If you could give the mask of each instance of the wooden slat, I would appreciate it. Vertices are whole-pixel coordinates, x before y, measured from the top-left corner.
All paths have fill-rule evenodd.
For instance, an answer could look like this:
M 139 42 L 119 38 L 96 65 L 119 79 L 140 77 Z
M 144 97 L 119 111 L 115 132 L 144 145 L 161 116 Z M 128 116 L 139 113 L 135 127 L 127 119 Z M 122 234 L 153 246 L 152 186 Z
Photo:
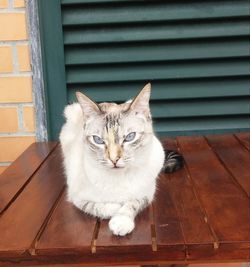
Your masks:
M 0 213 L 2 213 L 10 203 L 20 192 L 25 186 L 28 182 L 34 173 L 40 166 L 48 156 L 52 152 L 56 145 L 56 142 L 50 142 L 48 143 L 34 143 L 13 162 L 10 167 L 9 167 L 1 174 L 0 179 Z
M 218 117 L 211 116 L 183 118 L 177 118 L 174 120 L 166 118 L 166 119 L 154 119 L 154 127 L 158 132 L 159 134 L 164 135 L 183 135 L 184 130 L 186 134 L 202 133 L 205 134 L 213 132 L 213 133 L 232 132 L 236 131 L 240 128 L 248 130 L 249 124 L 249 115 L 243 115 L 241 116 L 216 116 Z
M 157 245 L 167 245 L 184 244 L 184 237 L 183 237 L 179 219 L 174 203 L 170 195 L 169 190 L 167 186 L 167 178 L 163 173 L 159 178 L 157 188 L 156 196 L 154 205 L 155 219 L 156 234 L 157 240 Z
M 94 5 L 83 5 L 71 6 L 63 8 L 63 16 L 62 14 L 63 25 L 93 25 L 110 24 L 141 23 L 151 23 L 159 21 L 161 22 L 166 21 L 170 22 L 171 21 L 194 20 L 194 19 L 198 20 L 222 18 L 231 18 L 249 15 L 249 5 L 247 1 L 242 1 L 238 0 L 237 2 L 228 1 L 204 2 L 200 6 L 200 2 L 192 2 L 187 6 L 184 2 L 176 1 L 168 5 L 164 2 L 148 1 L 142 4 L 141 1 L 133 2 L 135 1 L 129 1 L 126 3 L 121 3 L 117 1 L 112 4 L 99 4 L 95 5 L 95 0 Z
M 56 208 L 53 213 L 49 222 L 41 236 L 37 242 L 35 248 L 35 252 L 40 255 L 55 254 L 60 255 L 67 254 L 72 253 L 70 254 L 82 253 L 83 251 L 87 252 L 87 253 L 91 251 L 91 244 L 94 231 L 96 223 L 96 219 L 92 217 L 88 216 L 81 211 L 75 207 L 71 203 L 67 201 L 66 190 Z
M 249 93 L 250 82 L 248 76 L 237 78 L 232 77 L 219 79 L 187 80 L 154 81 L 152 91 L 151 100 L 159 100 L 167 98 L 168 100 L 185 99 L 215 98 L 216 97 L 238 97 L 243 96 L 247 97 Z M 81 91 L 96 101 L 101 102 L 109 101 L 112 94 L 112 101 L 118 102 L 125 101 L 134 96 L 138 90 L 144 86 L 144 81 L 142 82 L 135 82 L 131 83 L 127 82 L 120 83 L 88 84 L 78 84 L 77 88 L 73 85 L 68 85 L 68 98 L 70 103 L 75 101 L 75 95 L 76 91 Z
M 67 83 L 95 83 L 133 81 L 158 80 L 183 79 L 206 78 L 224 77 L 248 75 L 250 74 L 249 66 L 249 62 L 247 58 L 238 58 L 236 59 L 226 59 L 203 61 L 193 61 L 167 62 L 168 61 L 160 62 L 154 62 L 127 64 L 105 64 L 85 66 L 72 66 L 67 69 Z
M 208 100 L 204 99 L 196 100 L 198 99 L 192 100 L 187 100 L 169 101 L 165 100 L 159 101 L 151 101 L 150 107 L 154 118 L 170 118 L 168 119 L 175 118 L 195 117 L 208 116 L 218 116 L 229 115 L 233 116 L 243 114 L 249 114 L 250 107 L 250 103 L 249 99 L 245 97 L 240 98 L 236 97 L 230 100 L 228 99 L 215 99 L 217 100 L 212 99 Z
M 103 252 L 107 252 L 116 251 L 118 252 L 131 250 L 137 251 L 142 249 L 146 249 L 148 251 L 152 251 L 151 227 L 151 219 L 150 212 L 149 208 L 148 208 L 138 215 L 135 220 L 135 228 L 133 232 L 123 237 L 118 237 L 113 235 L 108 226 L 108 220 L 101 221 L 98 236 L 96 242 L 96 253 Z
M 249 226 L 250 216 L 249 209 L 250 205 L 248 197 L 244 193 L 234 182 L 231 176 L 222 165 L 203 137 L 178 137 L 177 139 L 186 162 L 193 182 L 198 193 L 202 204 L 205 209 L 209 223 L 221 243 L 230 242 L 249 242 L 250 236 L 250 224 Z
M 126 42 L 135 43 L 133 42 L 143 41 L 143 46 L 147 42 L 157 41 L 157 42 L 177 40 L 181 43 L 182 41 L 194 39 L 196 40 L 206 38 L 207 43 L 209 38 L 236 37 L 234 36 L 241 37 L 248 36 L 249 32 L 249 24 L 247 19 L 241 18 L 241 20 L 237 19 L 232 19 L 224 21 L 223 20 L 211 21 L 194 21 L 179 23 L 172 23 L 172 24 L 161 22 L 161 24 L 144 24 L 114 25 L 106 25 L 86 28 L 86 26 L 78 27 L 64 27 L 64 45 L 77 45 L 81 44 L 86 45 L 107 44 L 118 44 Z M 116 49 L 116 46 L 112 47 Z
M 183 119 L 192 117 L 211 116 L 224 116 L 226 115 L 231 116 L 244 115 L 248 115 L 250 107 L 250 102 L 248 98 L 244 96 L 245 97 L 236 97 L 233 99 L 229 99 L 219 98 L 215 100 L 213 99 L 198 99 L 193 100 L 189 99 L 173 101 L 163 100 L 151 101 L 150 106 L 152 114 L 155 119 L 163 119 L 167 117 L 168 119 L 179 118 L 181 117 Z
M 41 228 L 64 186 L 64 182 L 63 171 L 61 162 L 62 162 L 60 147 L 58 146 L 49 156 L 46 161 L 34 175 L 32 179 L 12 205 L 4 212 L 0 219 L 0 231 L 1 235 L 0 242 L 0 255 L 19 255 L 29 250 L 31 245 Z
M 170 253 L 169 257 L 173 257 L 178 260 L 182 260 L 185 259 L 185 242 L 183 234 L 179 217 L 177 213 L 173 199 L 171 197 L 169 190 L 166 176 L 163 174 L 161 174 L 158 181 L 156 195 L 154 203 L 154 217 L 156 236 L 157 250 L 161 252 Z
M 201 206 L 195 192 L 185 167 L 176 172 L 169 174 L 164 177 L 165 180 L 179 217 L 186 245 L 189 244 L 211 244 L 211 248 L 213 248 L 213 245 L 216 241 L 215 237 L 214 237 L 208 224 L 207 223 L 206 216 L 201 208 Z M 178 151 L 178 148 L 176 144 L 175 139 L 171 138 L 165 138 L 164 141 L 164 146 L 169 150 L 173 150 Z
M 216 41 L 208 42 L 207 40 L 203 42 L 191 41 L 187 42 L 165 43 L 154 44 L 154 43 L 144 44 L 139 50 L 137 42 L 132 45 L 125 44 L 121 44 L 114 46 L 108 45 L 84 47 L 85 46 L 80 47 L 70 46 L 65 48 L 65 63 L 67 66 L 74 65 L 92 65 L 99 64 L 134 63 L 156 61 L 166 61 L 171 62 L 181 60 L 198 60 L 221 58 L 245 57 L 249 56 L 249 44 L 248 40 L 243 39 L 227 41 Z M 237 47 L 237 51 L 235 51 L 235 47 Z M 119 29 L 120 33 L 121 29 Z
M 234 136 L 230 135 L 225 136 L 219 135 L 210 135 L 206 137 L 208 141 L 212 148 L 224 164 L 225 168 L 230 171 L 230 172 L 239 184 L 245 191 L 250 198 L 250 170 L 249 166 L 250 162 L 250 154 L 239 142 Z
M 250 132 L 243 132 L 241 133 L 235 134 L 235 135 L 244 146 L 249 150 L 250 150 Z
M 61 4 L 64 6 L 70 5 L 87 4 L 96 4 L 103 3 L 101 4 L 105 3 L 104 4 L 108 3 L 117 2 L 117 0 L 83 0 L 85 1 L 81 0 L 61 0 Z M 127 2 L 130 0 L 119 0 L 119 2 Z

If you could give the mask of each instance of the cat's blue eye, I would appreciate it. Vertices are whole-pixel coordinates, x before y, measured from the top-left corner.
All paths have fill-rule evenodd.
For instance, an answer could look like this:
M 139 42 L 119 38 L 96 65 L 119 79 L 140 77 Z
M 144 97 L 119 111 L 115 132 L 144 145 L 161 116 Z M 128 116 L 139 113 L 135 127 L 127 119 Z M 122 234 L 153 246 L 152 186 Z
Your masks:
M 93 134 L 93 139 L 96 144 L 104 144 L 104 143 L 103 139 L 98 136 L 94 135 Z
M 133 141 L 136 135 L 136 133 L 134 132 L 129 133 L 126 137 L 125 136 L 124 142 L 129 142 Z

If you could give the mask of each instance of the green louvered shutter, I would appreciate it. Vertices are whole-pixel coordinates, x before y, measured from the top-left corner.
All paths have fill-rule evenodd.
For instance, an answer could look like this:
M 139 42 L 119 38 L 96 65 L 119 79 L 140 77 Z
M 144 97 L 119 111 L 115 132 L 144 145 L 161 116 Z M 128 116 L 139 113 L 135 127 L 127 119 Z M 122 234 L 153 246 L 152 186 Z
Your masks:
M 63 29 L 64 51 L 67 89 L 67 102 L 75 102 L 75 91 L 80 90 L 97 101 L 124 101 L 132 97 L 148 82 L 152 83 L 152 96 L 151 107 L 156 131 L 162 135 L 168 135 L 236 131 L 249 129 L 249 116 L 250 106 L 249 102 L 250 88 L 249 76 L 250 72 L 249 54 L 250 50 L 249 39 L 250 35 L 249 16 L 250 4 L 248 0 L 188 1 L 146 1 L 102 0 L 61 0 L 61 8 Z

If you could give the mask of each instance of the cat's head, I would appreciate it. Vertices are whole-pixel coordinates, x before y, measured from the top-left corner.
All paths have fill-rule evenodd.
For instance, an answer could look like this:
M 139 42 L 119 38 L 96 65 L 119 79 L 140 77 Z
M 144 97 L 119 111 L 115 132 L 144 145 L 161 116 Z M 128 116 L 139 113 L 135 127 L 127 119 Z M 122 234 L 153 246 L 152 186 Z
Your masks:
M 83 113 L 83 123 L 84 139 L 90 150 L 93 157 L 101 164 L 112 169 L 117 169 L 126 167 L 133 164 L 134 161 L 151 141 L 153 134 L 151 117 L 149 103 L 151 89 L 151 85 L 147 84 L 133 100 L 121 104 L 111 103 L 103 103 L 97 104 L 85 95 L 79 92 L 76 93 L 77 98 Z

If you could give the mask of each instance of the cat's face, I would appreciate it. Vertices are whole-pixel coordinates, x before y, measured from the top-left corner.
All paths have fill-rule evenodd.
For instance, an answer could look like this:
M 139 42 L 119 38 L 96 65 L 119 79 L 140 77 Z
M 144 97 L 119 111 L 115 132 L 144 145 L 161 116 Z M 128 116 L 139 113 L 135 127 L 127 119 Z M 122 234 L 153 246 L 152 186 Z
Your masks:
M 83 122 L 84 132 L 84 140 L 88 145 L 92 155 L 98 163 L 112 169 L 118 169 L 133 165 L 134 160 L 138 157 L 151 138 L 153 133 L 149 105 L 150 91 L 151 87 L 148 83 L 135 99 L 131 102 L 124 103 L 119 105 L 114 103 L 105 103 L 97 104 L 81 93 L 77 93 L 77 98 L 82 108 L 84 120 Z

